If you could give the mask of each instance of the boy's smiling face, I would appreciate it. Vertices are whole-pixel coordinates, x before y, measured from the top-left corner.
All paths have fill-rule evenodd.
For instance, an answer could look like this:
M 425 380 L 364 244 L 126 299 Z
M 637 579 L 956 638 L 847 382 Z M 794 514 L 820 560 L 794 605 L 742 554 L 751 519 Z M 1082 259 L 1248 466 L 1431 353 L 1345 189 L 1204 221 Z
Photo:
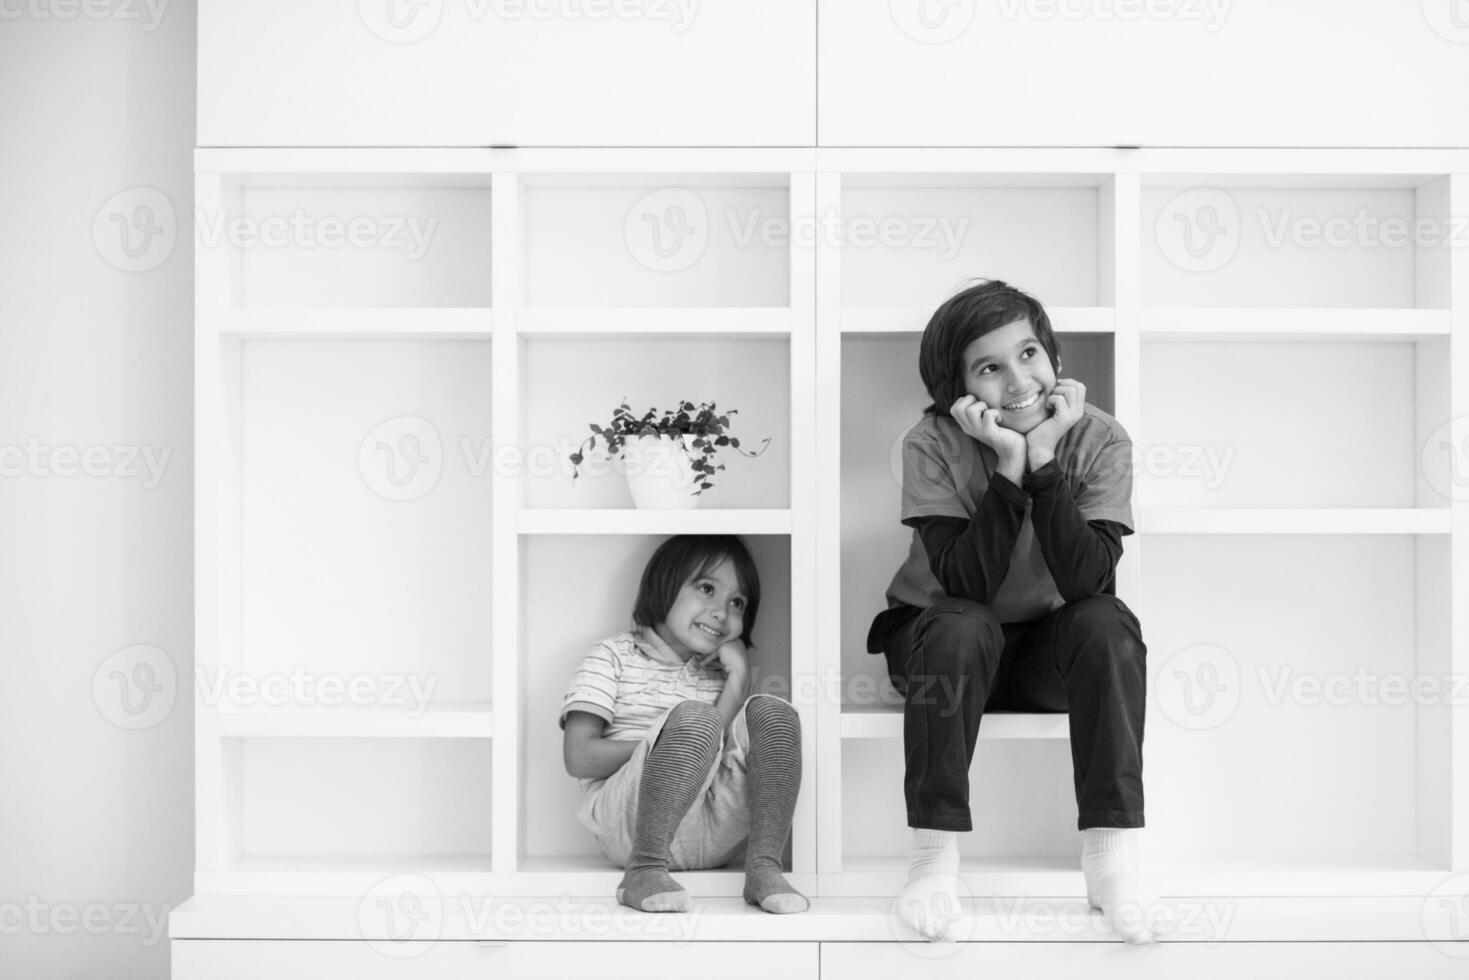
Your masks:
M 738 583 L 733 562 L 727 559 L 705 574 L 696 576 L 682 586 L 663 623 L 655 625 L 655 631 L 672 650 L 685 659 L 717 650 L 722 644 L 743 634 L 743 621 L 747 600 Z
M 999 424 L 1024 434 L 1049 417 L 1048 399 L 1056 385 L 1056 376 L 1048 353 L 1036 336 L 1030 319 L 1023 318 L 976 338 L 963 351 L 961 368 L 966 391 L 991 408 L 1001 409 Z

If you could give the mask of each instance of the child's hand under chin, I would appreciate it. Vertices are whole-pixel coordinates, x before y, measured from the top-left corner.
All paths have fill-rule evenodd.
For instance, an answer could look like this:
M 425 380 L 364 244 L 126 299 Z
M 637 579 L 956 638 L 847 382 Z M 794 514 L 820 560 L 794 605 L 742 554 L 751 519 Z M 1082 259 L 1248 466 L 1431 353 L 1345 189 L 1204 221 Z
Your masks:
M 1052 393 L 1047 400 L 1047 405 L 1051 413 L 1048 418 L 1038 424 L 1025 435 L 1028 456 L 1033 469 L 1054 457 L 1055 450 L 1061 438 L 1082 416 L 1085 403 L 1085 384 L 1073 379 L 1058 379 Z
M 698 665 L 702 668 L 707 668 L 727 676 L 741 675 L 749 669 L 745 644 L 741 639 L 735 638 L 722 644 L 713 652 L 699 656 Z

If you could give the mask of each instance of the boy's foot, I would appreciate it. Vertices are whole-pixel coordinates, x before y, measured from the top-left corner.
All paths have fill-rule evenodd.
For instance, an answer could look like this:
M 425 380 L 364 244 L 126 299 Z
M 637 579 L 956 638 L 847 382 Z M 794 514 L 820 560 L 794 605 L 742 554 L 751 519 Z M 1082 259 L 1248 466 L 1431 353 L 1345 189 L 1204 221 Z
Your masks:
M 1084 843 L 1081 864 L 1085 878 L 1088 903 L 1092 908 L 1102 912 L 1111 926 L 1126 942 L 1134 944 L 1153 944 L 1167 930 L 1169 919 L 1160 901 L 1145 888 L 1137 871 L 1136 854 L 1136 830 L 1120 828 L 1091 828 L 1084 831 Z
M 755 905 L 768 913 L 781 914 L 804 912 L 809 908 L 809 900 L 789 885 L 779 868 L 767 865 L 746 866 L 744 892 L 744 899 L 748 904 Z
M 956 835 L 951 832 L 915 829 L 915 845 L 910 860 L 908 880 L 894 902 L 894 914 L 908 928 L 932 942 L 952 942 L 957 938 L 958 924 L 962 917 L 958 895 L 959 856 Z
M 657 867 L 635 870 L 627 870 L 615 894 L 618 903 L 646 912 L 688 912 L 692 910 L 692 900 L 690 895 L 672 879 L 665 868 Z

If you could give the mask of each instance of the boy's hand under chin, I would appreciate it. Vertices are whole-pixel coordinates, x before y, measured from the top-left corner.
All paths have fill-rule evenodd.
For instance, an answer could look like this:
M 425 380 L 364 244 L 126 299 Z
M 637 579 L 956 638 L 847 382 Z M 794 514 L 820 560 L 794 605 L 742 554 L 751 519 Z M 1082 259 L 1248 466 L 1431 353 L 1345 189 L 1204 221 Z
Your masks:
M 994 450 L 1001 461 L 1023 457 L 1027 449 L 1025 437 L 1020 432 L 999 425 L 1000 411 L 990 407 L 972 395 L 966 394 L 954 402 L 950 409 L 950 415 L 965 433 Z
M 1085 385 L 1079 381 L 1072 379 L 1059 379 L 1046 402 L 1052 414 L 1033 428 L 1024 437 L 1029 469 L 1034 471 L 1054 459 L 1056 448 L 1061 438 L 1082 416 L 1085 403 Z

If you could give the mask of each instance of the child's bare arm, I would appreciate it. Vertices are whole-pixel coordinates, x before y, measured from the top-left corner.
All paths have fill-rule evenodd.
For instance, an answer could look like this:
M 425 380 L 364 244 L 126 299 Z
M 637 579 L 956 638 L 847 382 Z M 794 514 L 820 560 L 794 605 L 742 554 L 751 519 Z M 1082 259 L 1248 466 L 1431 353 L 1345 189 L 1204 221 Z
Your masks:
M 603 736 L 607 722 L 601 717 L 590 712 L 575 710 L 574 705 L 569 711 L 564 728 L 563 747 L 564 764 L 569 775 L 580 778 L 605 778 L 611 776 L 627 762 L 639 744 L 638 739 L 608 739 Z

